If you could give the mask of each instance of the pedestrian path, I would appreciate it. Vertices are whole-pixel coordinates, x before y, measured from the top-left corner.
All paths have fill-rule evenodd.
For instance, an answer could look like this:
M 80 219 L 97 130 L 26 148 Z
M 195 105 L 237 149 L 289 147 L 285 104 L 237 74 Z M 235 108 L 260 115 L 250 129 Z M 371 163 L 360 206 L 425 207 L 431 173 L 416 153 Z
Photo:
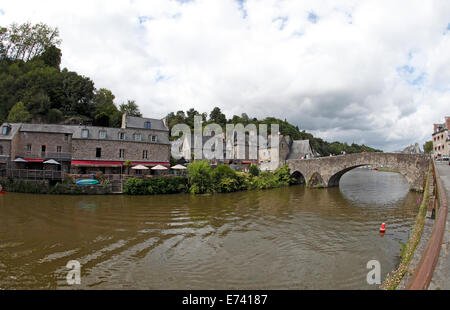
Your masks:
M 448 213 L 447 218 L 446 229 L 444 234 L 443 241 L 438 262 L 435 269 L 429 288 L 431 290 L 441 289 L 444 290 L 450 290 L 450 215 Z M 436 167 L 440 175 L 441 180 L 446 191 L 447 199 L 450 199 L 450 166 L 446 163 L 438 163 Z M 450 208 L 449 209 L 450 214 Z

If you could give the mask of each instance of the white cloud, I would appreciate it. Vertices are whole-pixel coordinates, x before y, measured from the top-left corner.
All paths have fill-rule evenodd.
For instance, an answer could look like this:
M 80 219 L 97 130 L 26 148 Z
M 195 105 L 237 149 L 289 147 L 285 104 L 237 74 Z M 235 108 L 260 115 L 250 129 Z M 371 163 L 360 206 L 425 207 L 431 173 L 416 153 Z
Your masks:
M 161 117 L 171 111 L 184 110 L 193 107 L 202 112 L 209 112 L 215 106 L 221 107 L 228 117 L 245 112 L 254 117 L 276 116 L 289 121 L 326 139 L 370 144 L 388 150 L 395 150 L 415 142 L 421 143 L 430 138 L 433 122 L 442 122 L 445 115 L 450 115 L 450 32 L 447 28 L 450 22 L 450 2 L 446 0 L 422 1 L 414 0 L 384 1 L 374 0 L 320 1 L 198 0 L 185 2 L 161 0 L 100 1 L 11 1 L 0 5 L 0 23 L 4 25 L 14 22 L 42 22 L 59 27 L 62 39 L 63 65 L 93 79 L 97 88 L 103 87 L 113 90 L 118 102 L 134 98 L 146 116 Z

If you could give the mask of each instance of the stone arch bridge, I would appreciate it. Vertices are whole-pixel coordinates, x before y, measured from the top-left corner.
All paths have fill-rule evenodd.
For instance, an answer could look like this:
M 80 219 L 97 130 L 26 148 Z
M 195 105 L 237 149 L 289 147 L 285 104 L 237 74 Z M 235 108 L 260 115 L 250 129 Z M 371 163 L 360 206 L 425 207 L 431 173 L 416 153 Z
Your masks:
M 332 187 L 339 186 L 339 182 L 343 174 L 355 168 L 366 165 L 381 166 L 394 169 L 404 176 L 410 186 L 410 190 L 423 191 L 430 158 L 426 155 L 418 154 L 386 153 L 372 153 L 366 152 L 360 153 L 327 157 L 299 160 L 301 159 L 288 160 L 287 163 L 293 176 L 306 183 L 307 187 Z

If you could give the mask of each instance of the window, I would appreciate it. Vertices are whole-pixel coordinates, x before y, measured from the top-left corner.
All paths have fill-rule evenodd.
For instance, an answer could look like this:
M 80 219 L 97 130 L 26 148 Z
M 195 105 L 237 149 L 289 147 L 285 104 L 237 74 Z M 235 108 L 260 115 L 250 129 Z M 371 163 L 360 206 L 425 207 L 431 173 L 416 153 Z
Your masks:
M 9 134 L 8 133 L 8 128 L 9 130 L 8 126 L 3 126 L 2 130 L 2 134 L 5 135 Z
M 138 133 L 134 135 L 135 137 L 135 141 L 141 141 L 142 139 L 141 134 Z
M 32 145 L 31 144 L 27 144 L 26 150 L 28 151 L 26 152 L 31 152 L 32 148 Z
M 3 155 L 3 146 L 0 145 L 0 155 Z
M 88 138 L 89 134 L 89 130 L 85 129 L 83 129 L 82 132 L 82 138 Z
M 144 159 L 148 159 L 148 152 L 149 151 L 145 150 L 144 149 L 142 158 Z
M 125 156 L 125 149 L 120 149 L 119 152 L 119 158 L 122 158 L 122 160 Z
M 151 135 L 153 136 L 149 136 L 151 137 L 151 142 L 157 142 L 157 136 Z
M 99 158 L 101 157 L 101 148 L 96 148 L 96 157 Z
M 146 129 L 150 129 L 151 128 L 151 124 L 148 120 L 146 123 L 145 121 L 145 127 Z
M 106 131 L 100 131 L 99 134 L 99 139 L 105 139 L 106 137 Z
M 61 146 L 57 146 L 57 153 L 61 153 L 62 151 L 62 147 Z
M 41 148 L 41 152 L 44 153 L 46 152 L 46 145 L 42 145 Z
M 125 140 L 125 133 L 121 132 L 120 134 L 119 132 L 119 139 L 121 140 Z
M 66 141 L 66 143 L 69 139 L 69 134 L 65 134 L 64 137 L 64 141 Z

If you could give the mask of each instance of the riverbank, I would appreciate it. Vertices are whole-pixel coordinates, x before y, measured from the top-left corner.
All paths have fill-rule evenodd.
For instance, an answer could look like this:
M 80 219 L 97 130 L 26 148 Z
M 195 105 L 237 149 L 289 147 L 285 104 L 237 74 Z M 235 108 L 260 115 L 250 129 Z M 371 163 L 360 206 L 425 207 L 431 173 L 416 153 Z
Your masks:
M 253 165 L 249 173 L 236 172 L 227 165 L 221 165 L 213 169 L 206 161 L 198 161 L 189 165 L 187 176 L 166 178 L 155 178 L 147 179 L 131 178 L 126 181 L 124 185 L 124 193 L 128 195 L 145 195 L 168 194 L 183 193 L 200 194 L 227 193 L 251 190 L 271 189 L 290 185 L 296 183 L 294 179 L 290 177 L 290 171 L 288 166 L 283 166 L 273 172 L 269 171 L 261 172 Z
M 387 290 L 393 290 L 397 289 L 405 275 L 406 275 L 409 269 L 411 260 L 415 255 L 415 251 L 421 239 L 424 229 L 428 206 L 430 202 L 430 198 L 432 177 L 432 167 L 430 163 L 428 171 L 425 188 L 421 201 L 412 232 L 408 241 L 403 247 L 401 251 L 401 260 L 398 268 L 388 275 L 380 287 L 381 288 Z
M 102 195 L 113 194 L 112 188 L 112 184 L 101 184 L 85 186 L 81 186 L 76 184 L 66 183 L 58 183 L 52 184 L 47 181 L 21 180 L 1 179 L 0 183 L 5 191 L 10 192 L 33 194 L 69 195 Z

